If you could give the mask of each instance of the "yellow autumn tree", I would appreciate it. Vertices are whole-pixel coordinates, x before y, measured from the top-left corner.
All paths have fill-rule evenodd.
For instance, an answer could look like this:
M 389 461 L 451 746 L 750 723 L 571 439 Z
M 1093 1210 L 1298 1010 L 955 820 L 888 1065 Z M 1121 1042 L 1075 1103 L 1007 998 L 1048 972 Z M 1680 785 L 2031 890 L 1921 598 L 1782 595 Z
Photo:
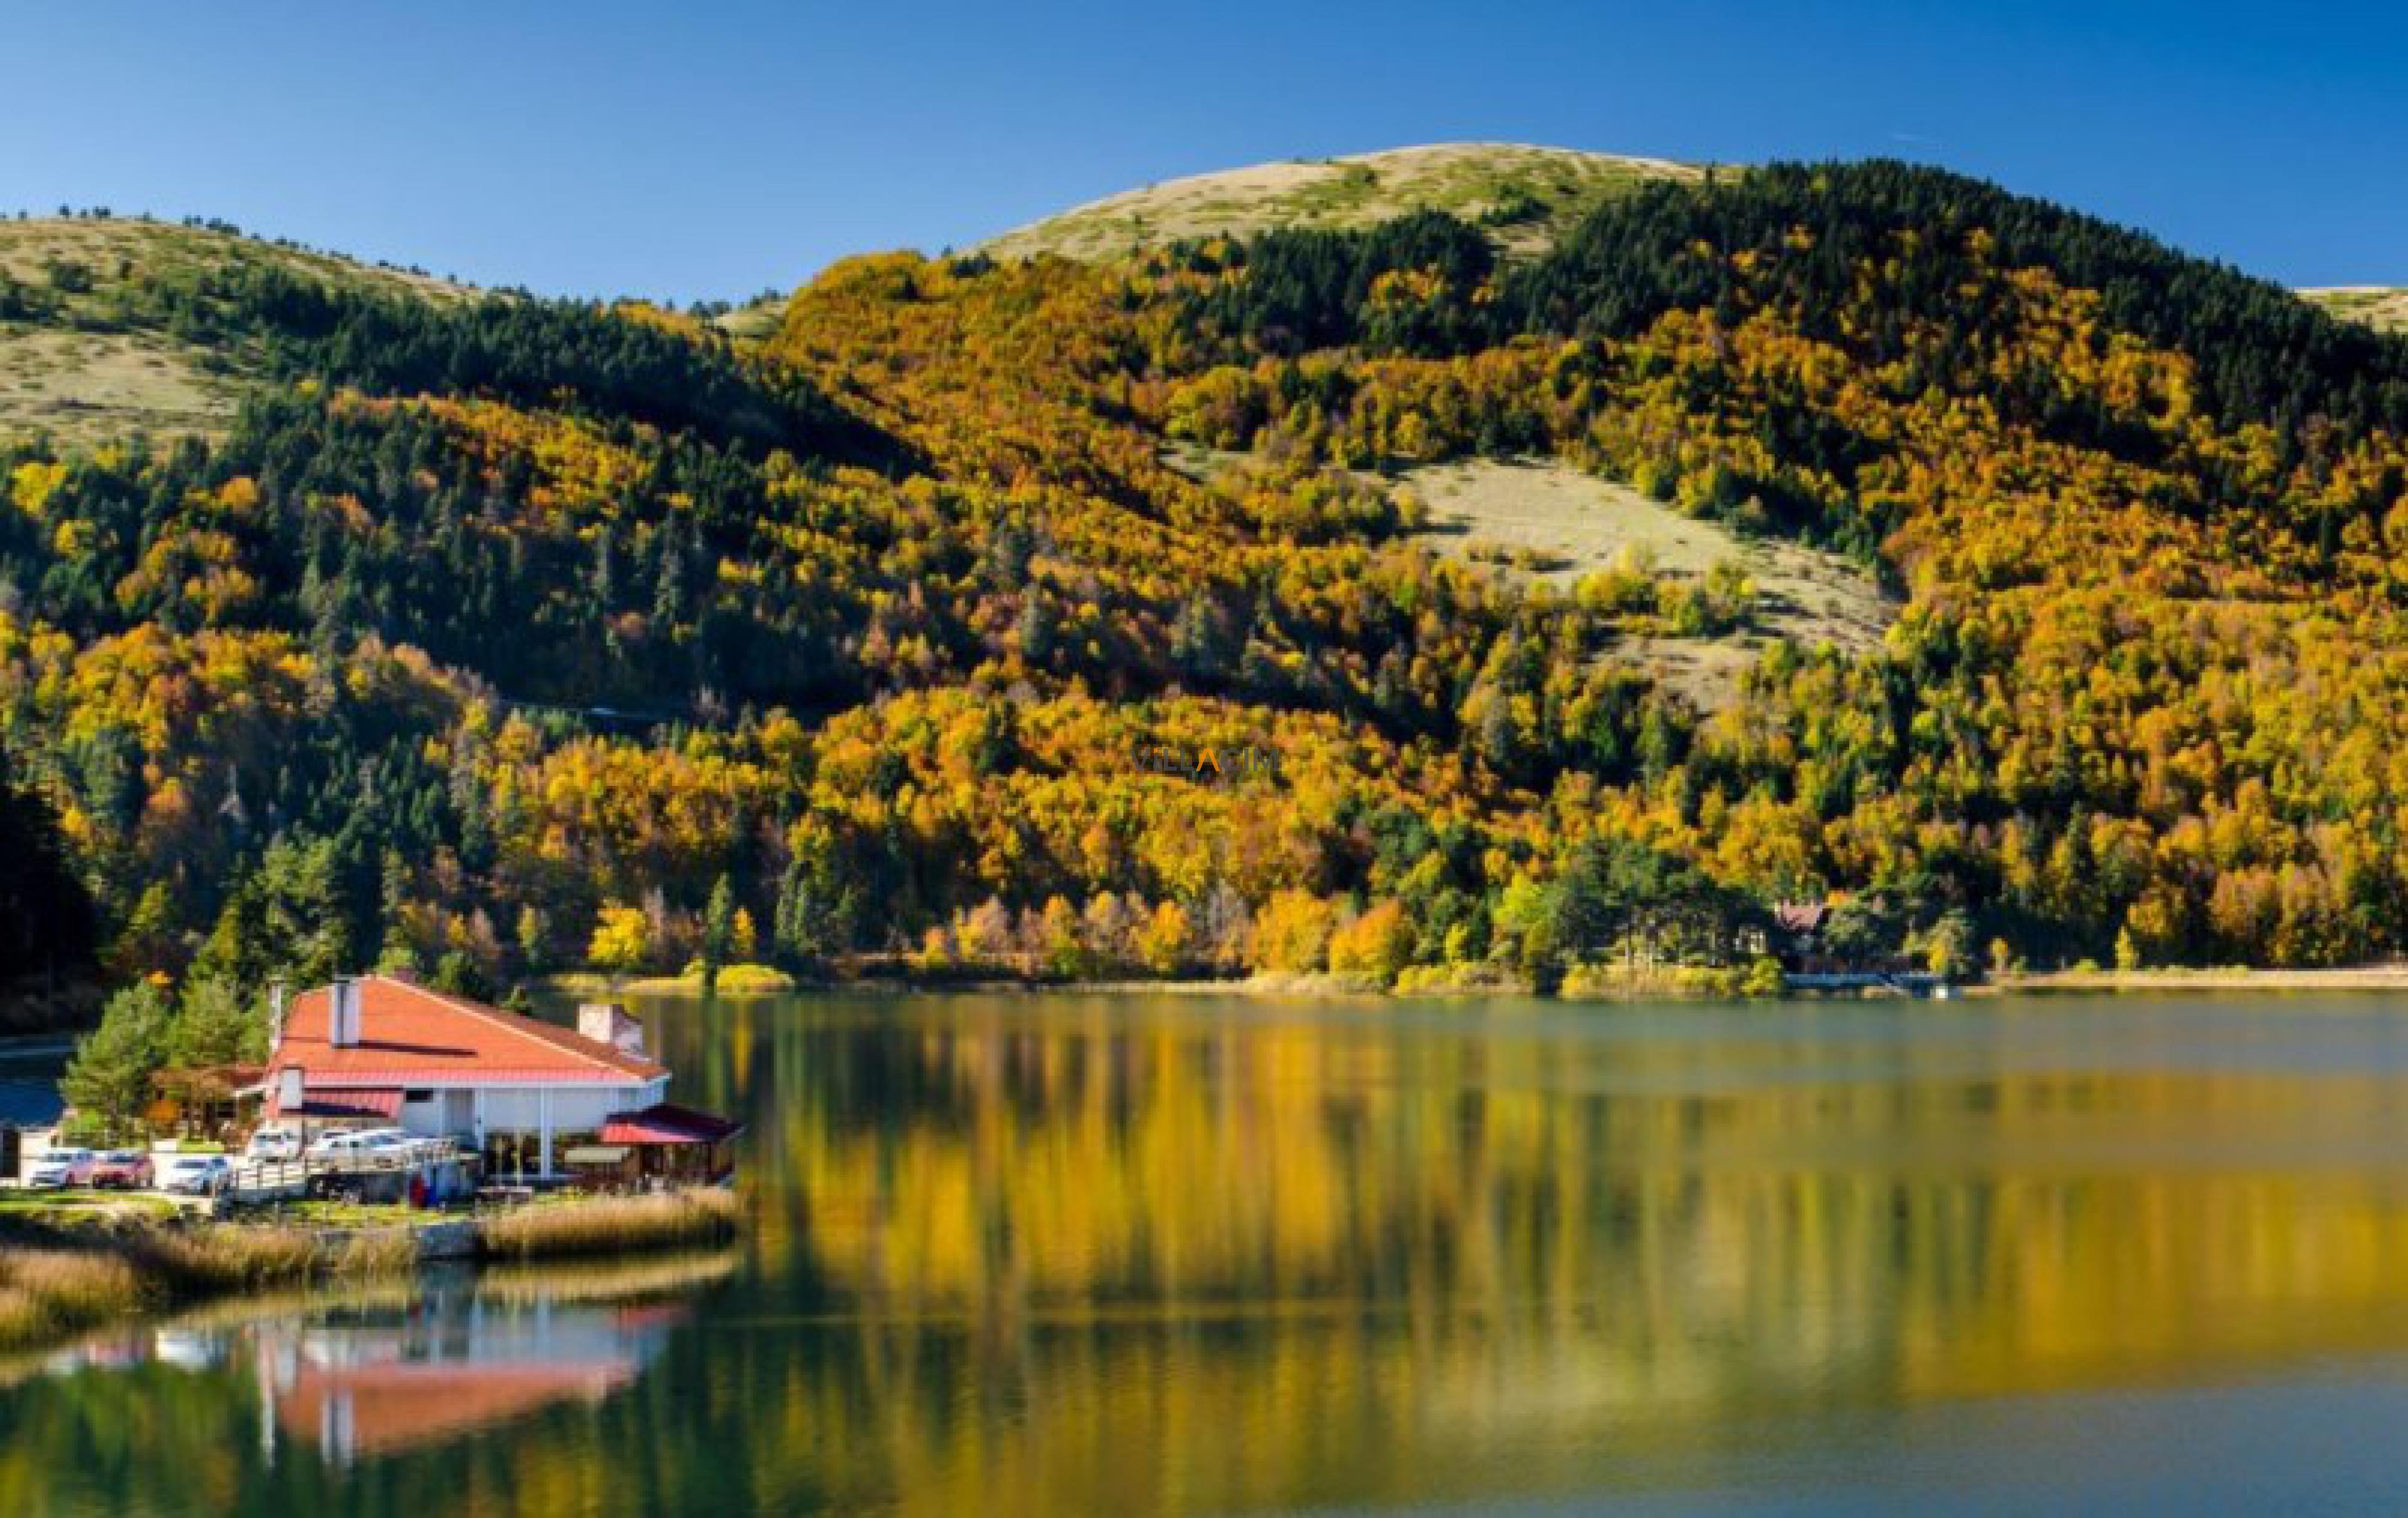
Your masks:
M 1138 934 L 1138 951 L 1142 963 L 1156 974 L 1169 975 L 1179 971 L 1189 954 L 1194 935 L 1188 913 L 1176 901 L 1166 901 L 1157 905 Z
M 1316 972 L 1324 967 L 1335 916 L 1329 904 L 1305 890 L 1290 889 L 1275 892 L 1265 904 L 1255 923 L 1255 950 L 1258 969 L 1297 973 Z
M 644 967 L 652 952 L 650 924 L 645 913 L 639 907 L 609 903 L 601 909 L 588 947 L 588 960 L 595 967 L 618 974 L 630 974 Z
M 1367 976 L 1383 984 L 1391 983 L 1412 960 L 1416 936 L 1401 904 L 1392 900 L 1381 902 L 1331 934 L 1328 947 L 1329 968 L 1337 973 Z
M 1043 909 L 1040 929 L 1045 967 L 1052 975 L 1075 976 L 1083 973 L 1089 959 L 1082 938 L 1079 912 L 1059 895 L 1049 898 Z

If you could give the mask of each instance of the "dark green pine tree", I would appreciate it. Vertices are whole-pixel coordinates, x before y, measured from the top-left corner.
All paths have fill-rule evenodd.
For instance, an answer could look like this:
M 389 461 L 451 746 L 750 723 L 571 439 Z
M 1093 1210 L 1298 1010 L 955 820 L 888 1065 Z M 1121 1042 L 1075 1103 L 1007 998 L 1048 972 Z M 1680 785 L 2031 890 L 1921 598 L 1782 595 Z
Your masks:
M 97 920 L 92 898 L 70 866 L 51 809 L 38 793 L 15 784 L 6 751 L 0 749 L 0 998 L 12 989 L 53 990 L 93 973 L 97 944 Z

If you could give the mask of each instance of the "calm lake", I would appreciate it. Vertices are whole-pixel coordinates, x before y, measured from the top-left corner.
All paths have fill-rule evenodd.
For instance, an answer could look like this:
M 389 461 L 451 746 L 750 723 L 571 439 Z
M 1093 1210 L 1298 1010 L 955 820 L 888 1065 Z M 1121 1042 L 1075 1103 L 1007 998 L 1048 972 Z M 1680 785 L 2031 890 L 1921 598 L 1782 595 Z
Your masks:
M 1516 1001 L 1398 1005 L 1140 996 L 1021 995 L 643 1003 L 683 1101 L 741 1113 L 759 1226 L 731 1252 L 219 1307 L 0 1366 L 0 1513 L 902 1514 L 2397 1510 L 2408 1470 L 2408 998 L 2313 996 L 1590 1008 Z

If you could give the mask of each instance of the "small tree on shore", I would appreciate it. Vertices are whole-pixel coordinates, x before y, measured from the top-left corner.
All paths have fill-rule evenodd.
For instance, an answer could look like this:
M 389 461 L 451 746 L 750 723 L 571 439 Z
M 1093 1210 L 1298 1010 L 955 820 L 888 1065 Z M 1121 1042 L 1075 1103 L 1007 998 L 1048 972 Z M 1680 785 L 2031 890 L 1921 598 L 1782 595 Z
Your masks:
M 726 965 L 734 941 L 736 910 L 731 881 L 724 874 L 715 884 L 707 907 L 701 938 L 700 956 L 703 984 L 706 991 L 715 990 L 721 970 Z
M 165 1063 L 171 1010 L 166 995 L 157 985 L 146 980 L 115 994 L 107 1005 L 99 1026 L 80 1042 L 61 1081 L 61 1092 L 79 1114 L 98 1123 L 112 1139 L 128 1131 L 150 1097 L 151 1077 Z
M 1260 968 L 1289 973 L 1315 973 L 1326 967 L 1328 944 L 1336 918 L 1330 904 L 1304 890 L 1289 889 L 1273 893 L 1256 921 L 1255 956 Z
M 1138 935 L 1138 954 L 1144 966 L 1159 975 L 1173 975 L 1181 968 L 1193 948 L 1194 930 L 1188 914 L 1176 901 L 1165 901 L 1157 905 Z
M 641 907 L 613 904 L 603 906 L 589 944 L 588 959 L 597 967 L 616 975 L 631 974 L 643 968 L 651 953 L 651 923 Z
M 1328 945 L 1328 963 L 1332 971 L 1366 976 L 1383 985 L 1391 984 L 1412 960 L 1415 945 L 1415 933 L 1400 904 L 1392 900 L 1379 903 L 1334 932 Z

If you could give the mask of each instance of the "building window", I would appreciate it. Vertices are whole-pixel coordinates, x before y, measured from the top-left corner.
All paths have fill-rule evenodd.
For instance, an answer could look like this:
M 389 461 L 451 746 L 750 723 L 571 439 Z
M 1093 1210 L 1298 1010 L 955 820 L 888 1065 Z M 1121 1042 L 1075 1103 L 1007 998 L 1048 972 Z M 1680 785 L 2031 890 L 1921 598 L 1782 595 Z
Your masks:
M 435 1092 L 430 1089 L 405 1090 L 403 1096 L 405 1103 L 414 1104 L 432 1102 L 435 1098 Z

